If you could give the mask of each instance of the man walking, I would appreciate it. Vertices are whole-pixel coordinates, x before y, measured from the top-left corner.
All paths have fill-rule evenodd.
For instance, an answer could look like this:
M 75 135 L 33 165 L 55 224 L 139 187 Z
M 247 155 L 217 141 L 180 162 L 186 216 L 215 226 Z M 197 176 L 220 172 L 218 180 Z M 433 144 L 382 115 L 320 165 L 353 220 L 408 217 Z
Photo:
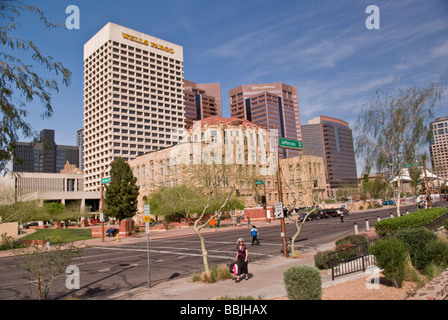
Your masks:
M 252 245 L 254 245 L 256 241 L 257 245 L 260 245 L 260 243 L 257 237 L 258 237 L 259 234 L 257 228 L 253 225 L 251 230 L 250 230 L 252 238 Z
M 338 210 L 341 223 L 345 222 L 344 221 L 344 214 L 342 210 Z

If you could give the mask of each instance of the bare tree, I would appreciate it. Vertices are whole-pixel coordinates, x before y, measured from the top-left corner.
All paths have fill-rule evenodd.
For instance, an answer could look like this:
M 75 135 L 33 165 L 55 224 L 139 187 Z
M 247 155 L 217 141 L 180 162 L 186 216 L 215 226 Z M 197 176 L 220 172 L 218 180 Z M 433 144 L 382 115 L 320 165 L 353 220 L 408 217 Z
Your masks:
M 429 122 L 433 120 L 433 110 L 442 97 L 444 86 L 439 83 L 430 83 L 427 87 L 419 88 L 391 89 L 377 92 L 372 102 L 363 108 L 358 118 L 355 129 L 357 133 L 356 142 L 356 154 L 365 158 L 365 173 L 369 173 L 373 168 L 386 173 L 387 181 L 394 192 L 394 196 L 397 206 L 397 215 L 400 216 L 400 193 L 402 181 L 402 174 L 404 166 L 415 158 L 417 151 L 429 141 Z
M 198 189 L 197 196 L 193 197 L 185 198 L 182 194 L 178 194 L 180 202 L 189 203 L 199 209 L 196 215 L 193 229 L 200 241 L 204 267 L 205 274 L 210 273 L 205 242 L 203 237 L 200 232 L 204 228 L 209 225 L 211 221 L 219 219 L 223 212 L 229 209 L 229 204 L 232 200 L 237 189 L 246 186 L 248 182 L 253 182 L 255 178 L 253 173 L 248 166 L 217 164 L 199 164 L 195 165 L 191 165 L 184 169 L 186 173 L 191 179 L 191 185 Z
M 56 279 L 65 272 L 67 267 L 73 263 L 74 259 L 81 257 L 82 250 L 81 246 L 75 246 L 74 243 L 55 243 L 49 251 L 46 246 L 33 245 L 31 248 L 17 249 L 12 251 L 19 260 L 18 267 L 28 272 L 29 274 L 29 284 L 37 287 L 37 295 L 39 300 L 47 299 L 50 288 Z
M 297 230 L 291 238 L 290 244 L 291 256 L 294 256 L 295 252 L 295 242 L 299 235 L 310 214 L 317 210 L 319 203 L 319 198 L 316 189 L 322 182 L 320 178 L 323 176 L 323 173 L 311 175 L 311 170 L 307 170 L 304 158 L 306 157 L 300 156 L 300 160 L 288 164 L 288 170 L 283 170 L 284 166 L 279 168 L 282 183 L 290 192 L 292 200 L 287 208 L 286 217 L 294 222 Z M 292 214 L 295 207 L 299 206 L 302 207 L 309 203 L 309 199 L 311 199 L 313 205 L 308 207 L 306 210 L 306 214 L 303 218 L 300 213 L 297 216 Z M 304 200 L 307 196 L 308 200 Z

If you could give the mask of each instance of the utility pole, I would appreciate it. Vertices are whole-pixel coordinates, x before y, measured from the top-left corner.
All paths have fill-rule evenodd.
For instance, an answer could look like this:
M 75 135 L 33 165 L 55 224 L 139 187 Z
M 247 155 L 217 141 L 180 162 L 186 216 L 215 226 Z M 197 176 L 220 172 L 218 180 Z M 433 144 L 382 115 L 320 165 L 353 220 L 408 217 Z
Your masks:
M 282 187 L 280 173 L 279 159 L 278 152 L 277 153 L 277 172 L 278 192 L 279 200 L 282 204 L 282 211 L 283 209 L 283 204 Z M 287 257 L 286 242 L 286 237 L 285 222 L 284 213 L 281 219 L 280 217 L 281 227 L 282 243 L 284 256 Z
M 281 183 L 279 159 L 279 142 L 278 138 L 276 139 L 277 143 L 277 148 L 276 152 L 277 162 L 277 177 L 278 193 L 278 197 L 279 201 L 282 205 L 282 217 L 280 218 L 281 226 L 282 245 L 283 249 L 283 253 L 286 258 L 288 254 L 286 248 L 286 232 L 284 215 L 283 206 L 282 185 Z M 273 129 L 276 130 L 275 125 L 275 123 Z
M 286 250 L 286 241 L 285 220 L 283 206 L 283 199 L 281 179 L 280 174 L 279 149 L 280 147 L 288 149 L 301 150 L 303 149 L 303 142 L 293 139 L 279 137 L 275 140 L 277 140 L 277 176 L 278 192 L 279 200 L 282 205 L 282 215 L 281 222 L 283 251 L 286 258 L 288 254 Z M 275 131 L 275 124 L 273 128 Z

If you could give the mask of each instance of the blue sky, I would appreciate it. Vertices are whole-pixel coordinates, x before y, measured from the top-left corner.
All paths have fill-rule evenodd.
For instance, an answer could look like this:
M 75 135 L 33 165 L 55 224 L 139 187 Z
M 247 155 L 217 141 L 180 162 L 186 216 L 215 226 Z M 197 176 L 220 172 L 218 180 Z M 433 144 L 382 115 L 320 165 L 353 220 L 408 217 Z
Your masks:
M 76 145 L 76 131 L 83 127 L 83 45 L 109 21 L 184 46 L 184 78 L 199 83 L 220 82 L 224 117 L 230 117 L 228 90 L 243 84 L 252 84 L 281 82 L 298 87 L 301 120 L 302 124 L 319 115 L 327 115 L 345 120 L 353 127 L 362 106 L 369 102 L 380 86 L 389 84 L 398 77 L 402 78 L 401 85 L 422 87 L 442 77 L 447 83 L 448 72 L 448 1 L 444 0 L 338 0 L 293 1 L 289 0 L 224 1 L 220 0 L 131 0 L 127 1 L 107 0 L 37 0 L 32 3 L 41 8 L 50 20 L 63 23 L 69 15 L 65 13 L 67 5 L 77 5 L 80 10 L 80 29 L 46 30 L 34 15 L 25 12 L 21 17 L 15 36 L 33 40 L 45 55 L 52 56 L 73 72 L 70 88 L 60 85 L 60 92 L 53 94 L 54 115 L 51 119 L 42 120 L 39 116 L 43 110 L 38 103 L 31 103 L 29 121 L 35 130 L 54 129 L 57 144 Z M 373 4 L 380 8 L 380 30 L 368 30 L 364 22 L 370 15 L 365 13 L 367 6 Z M 448 100 L 446 97 L 435 112 L 436 117 L 448 116 Z

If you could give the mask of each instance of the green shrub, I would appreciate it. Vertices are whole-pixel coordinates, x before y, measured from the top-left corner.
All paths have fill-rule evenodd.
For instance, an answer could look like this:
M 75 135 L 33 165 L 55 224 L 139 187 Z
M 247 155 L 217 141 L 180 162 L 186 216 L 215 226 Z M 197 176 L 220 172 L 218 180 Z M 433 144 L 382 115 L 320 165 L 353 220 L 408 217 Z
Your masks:
M 448 210 L 443 207 L 439 208 L 432 208 L 421 210 L 416 211 L 410 214 L 402 216 L 389 219 L 385 219 L 375 223 L 374 226 L 377 234 L 381 236 L 390 235 L 404 229 L 419 227 L 429 223 L 443 214 Z
M 0 240 L 0 250 L 7 250 L 16 249 L 24 247 L 21 243 L 20 240 L 15 240 L 10 236 L 9 236 L 5 233 L 0 235 L 1 239 Z
M 439 239 L 435 240 L 432 240 L 426 244 L 426 249 L 428 257 L 428 260 L 440 265 L 445 268 L 448 266 L 448 243 Z
M 378 266 L 383 269 L 383 273 L 388 280 L 392 282 L 395 287 L 401 287 L 404 279 L 405 271 L 406 252 L 405 248 L 405 244 L 400 240 L 396 238 L 390 238 L 386 239 L 377 240 L 371 249 L 372 254 L 374 254 L 376 258 Z
M 354 246 L 348 243 L 344 243 L 339 245 L 335 248 L 336 253 L 337 251 L 337 256 L 332 256 L 336 259 L 341 260 L 347 260 L 351 258 L 356 256 L 356 254 Z
M 355 245 L 366 242 L 367 241 L 367 237 L 364 235 L 350 235 L 338 240 L 335 242 L 336 246 L 338 246 L 342 244 L 348 244 Z
M 334 251 L 328 250 L 326 251 L 320 252 L 320 251 L 316 253 L 316 254 L 314 257 L 314 261 L 315 267 L 321 270 L 327 269 L 331 268 L 330 267 L 328 254 Z
M 444 222 L 444 227 L 447 232 L 448 230 L 448 219 L 445 219 Z
M 444 271 L 444 269 L 440 264 L 433 261 L 432 261 L 426 265 L 422 271 L 422 274 L 428 278 L 429 280 L 433 278 L 439 274 Z
M 425 228 L 417 228 L 415 229 L 403 230 L 397 233 L 397 238 L 404 242 L 409 253 L 412 263 L 415 268 L 419 270 L 423 270 L 425 266 L 431 262 L 432 258 L 428 252 L 426 244 L 430 242 L 438 239 L 435 233 Z
M 298 265 L 290 268 L 284 272 L 284 282 L 287 293 L 288 299 L 293 300 L 321 300 L 322 296 L 322 281 L 321 276 L 319 270 L 313 267 L 304 265 Z

